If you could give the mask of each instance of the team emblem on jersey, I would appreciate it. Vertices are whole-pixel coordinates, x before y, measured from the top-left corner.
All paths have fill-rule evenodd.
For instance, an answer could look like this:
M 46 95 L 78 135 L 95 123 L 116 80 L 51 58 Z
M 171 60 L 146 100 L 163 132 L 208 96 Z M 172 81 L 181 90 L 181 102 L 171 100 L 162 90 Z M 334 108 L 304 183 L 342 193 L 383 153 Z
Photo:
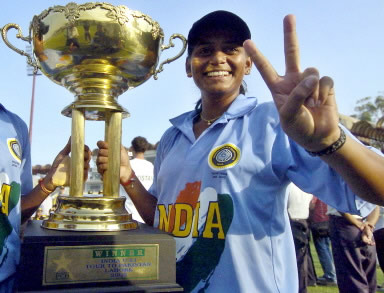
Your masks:
M 210 167 L 215 170 L 219 170 L 231 168 L 237 164 L 240 158 L 241 153 L 239 148 L 236 145 L 229 143 L 222 145 L 215 148 L 211 151 L 208 158 L 208 162 Z
M 8 146 L 9 150 L 12 155 L 19 163 L 21 162 L 22 152 L 21 147 L 17 139 L 13 138 L 9 138 L 7 141 Z

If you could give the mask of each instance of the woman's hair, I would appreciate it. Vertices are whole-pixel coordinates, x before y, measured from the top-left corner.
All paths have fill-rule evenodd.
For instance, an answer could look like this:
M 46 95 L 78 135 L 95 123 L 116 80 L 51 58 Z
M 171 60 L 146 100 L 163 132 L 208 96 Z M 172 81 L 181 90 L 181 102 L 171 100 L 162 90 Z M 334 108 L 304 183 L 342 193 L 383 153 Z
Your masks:
M 245 81 L 243 80 L 241 85 L 240 86 L 240 94 L 245 95 L 247 91 L 247 85 Z

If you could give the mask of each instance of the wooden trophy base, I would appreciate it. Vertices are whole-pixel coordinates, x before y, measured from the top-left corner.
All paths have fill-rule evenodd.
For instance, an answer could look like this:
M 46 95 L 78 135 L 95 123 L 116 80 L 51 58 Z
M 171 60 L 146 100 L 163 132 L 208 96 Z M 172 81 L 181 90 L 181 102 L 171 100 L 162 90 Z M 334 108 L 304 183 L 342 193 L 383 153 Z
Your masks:
M 176 282 L 176 270 L 175 241 L 171 235 L 141 223 L 138 228 L 133 230 L 113 232 L 92 232 L 62 231 L 45 229 L 41 227 L 41 221 L 30 221 L 25 228 L 21 249 L 21 256 L 17 284 L 18 292 L 178 292 L 183 290 Z

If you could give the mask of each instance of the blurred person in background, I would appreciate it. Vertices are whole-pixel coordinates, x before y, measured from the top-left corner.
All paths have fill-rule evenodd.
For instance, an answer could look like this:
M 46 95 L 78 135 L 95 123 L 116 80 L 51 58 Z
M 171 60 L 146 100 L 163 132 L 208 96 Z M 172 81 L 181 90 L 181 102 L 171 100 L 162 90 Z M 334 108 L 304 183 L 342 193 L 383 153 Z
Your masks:
M 375 227 L 374 232 L 373 232 L 376 245 L 376 247 L 378 262 L 383 273 L 384 275 L 384 208 L 382 205 L 380 208 L 380 212 L 379 219 L 376 224 Z M 384 283 L 378 285 L 378 290 L 382 292 L 384 292 Z
M 133 154 L 133 158 L 130 163 L 136 175 L 136 176 L 147 190 L 149 189 L 153 182 L 153 178 L 154 166 L 151 162 L 145 159 L 145 152 L 148 150 L 149 144 L 145 137 L 138 136 L 133 139 L 131 143 L 132 147 Z
M 310 272 L 314 272 L 311 259 L 309 243 L 310 237 L 310 231 L 308 226 L 309 208 L 313 195 L 304 192 L 292 183 L 288 187 L 288 203 L 287 207 L 295 246 L 299 280 L 299 293 L 307 293 L 307 286 L 316 284 L 316 277 L 312 278 L 315 281 L 310 285 L 309 278 Z
M 329 235 L 329 218 L 327 214 L 327 205 L 316 197 L 314 196 L 311 202 L 310 207 L 309 224 L 315 248 L 321 265 L 324 273 L 323 276 L 317 278 L 317 285 L 336 285 L 336 274 L 333 259 L 331 248 L 331 241 Z
M 364 217 L 347 213 L 341 213 L 333 208 L 328 207 L 328 213 L 330 221 L 330 235 L 337 279 L 337 283 L 340 293 L 375 293 L 377 284 L 376 279 L 376 251 L 375 242 L 373 236 L 373 230 L 375 225 L 378 220 L 380 212 L 379 205 L 368 216 Z
M 131 142 L 131 149 L 133 153 L 133 157 L 130 161 L 131 166 L 137 178 L 143 185 L 148 191 L 153 182 L 154 171 L 154 167 L 152 163 L 145 159 L 145 152 L 148 150 L 149 144 L 146 138 L 140 136 L 136 136 Z M 126 197 L 125 205 L 127 210 L 132 214 L 133 219 L 138 221 L 144 223 L 144 221 L 141 217 L 129 196 L 127 194 L 123 187 L 121 190 L 121 194 Z

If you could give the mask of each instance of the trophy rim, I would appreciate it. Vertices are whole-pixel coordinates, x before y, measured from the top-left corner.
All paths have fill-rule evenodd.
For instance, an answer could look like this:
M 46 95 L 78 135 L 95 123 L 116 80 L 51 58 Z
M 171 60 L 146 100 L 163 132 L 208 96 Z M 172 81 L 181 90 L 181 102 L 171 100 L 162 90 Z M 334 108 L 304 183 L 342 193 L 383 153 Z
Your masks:
M 146 21 L 153 26 L 152 34 L 154 39 L 160 38 L 164 38 L 164 34 L 163 30 L 158 22 L 154 19 L 148 15 L 144 13 L 139 10 L 132 9 L 125 5 L 114 5 L 109 3 L 103 2 L 88 2 L 80 4 L 74 2 L 70 2 L 65 5 L 55 5 L 48 8 L 42 11 L 41 13 L 34 16 L 31 22 L 29 31 L 31 36 L 32 30 L 36 31 L 37 19 L 42 20 L 48 16 L 52 12 L 60 13 L 61 12 L 65 13 L 67 19 L 70 23 L 76 21 L 80 17 L 78 12 L 82 10 L 84 11 L 91 10 L 98 7 L 111 11 L 108 15 L 109 17 L 114 18 L 122 25 L 129 21 L 127 17 L 124 17 L 125 13 L 123 12 L 129 12 L 134 17 L 142 18 Z

